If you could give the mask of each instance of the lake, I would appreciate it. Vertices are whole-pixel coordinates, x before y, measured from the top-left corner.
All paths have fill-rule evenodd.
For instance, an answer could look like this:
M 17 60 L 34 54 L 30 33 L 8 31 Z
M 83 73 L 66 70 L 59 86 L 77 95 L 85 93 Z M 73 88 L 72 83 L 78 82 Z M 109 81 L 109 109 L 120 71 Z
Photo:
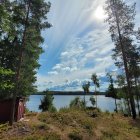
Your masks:
M 68 107 L 70 103 L 70 101 L 74 99 L 76 97 L 80 97 L 82 99 L 85 97 L 82 95 L 54 95 L 53 105 L 54 103 L 54 105 L 57 109 L 58 110 L 63 107 Z M 97 104 L 98 108 L 99 108 L 103 111 L 109 110 L 107 111 L 113 112 L 115 108 L 115 103 L 114 99 L 109 97 L 105 97 L 104 95 L 98 95 L 97 98 Z M 30 111 L 40 112 L 42 110 L 39 110 L 39 106 L 41 102 L 41 100 L 43 97 L 43 95 L 30 95 L 29 99 L 30 100 L 26 102 L 26 106 L 29 110 Z M 89 100 L 91 96 L 92 95 L 86 95 L 85 98 L 87 105 L 88 106 L 92 106 L 90 100 Z

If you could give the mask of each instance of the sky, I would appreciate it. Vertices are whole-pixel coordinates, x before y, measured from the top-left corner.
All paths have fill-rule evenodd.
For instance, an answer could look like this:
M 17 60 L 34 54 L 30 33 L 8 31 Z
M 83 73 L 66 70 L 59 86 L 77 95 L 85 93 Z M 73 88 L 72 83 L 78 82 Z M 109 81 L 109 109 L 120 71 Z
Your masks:
M 100 90 L 102 91 L 106 90 L 108 84 L 106 76 L 107 72 L 115 73 L 117 71 L 117 67 L 115 67 L 114 62 L 111 57 L 112 53 L 112 49 L 114 48 L 114 44 L 112 43 L 110 35 L 108 31 L 108 25 L 104 22 L 105 14 L 103 8 L 105 5 L 105 0 L 50 0 L 51 4 L 50 12 L 48 14 L 48 21 L 52 24 L 51 28 L 43 31 L 42 35 L 45 41 L 41 45 L 44 51 L 44 52 L 40 57 L 39 62 L 41 65 L 36 76 L 37 76 L 37 81 L 35 84 L 39 92 L 47 89 L 51 90 L 60 91 L 82 91 L 82 84 L 89 80 L 91 83 L 90 91 L 94 88 L 92 84 L 91 77 L 93 73 L 97 74 L 100 80 Z M 136 9 L 137 14 L 135 20 L 136 24 L 136 28 L 140 27 L 139 23 L 140 19 L 140 0 L 126 0 L 130 4 L 134 2 L 137 2 Z

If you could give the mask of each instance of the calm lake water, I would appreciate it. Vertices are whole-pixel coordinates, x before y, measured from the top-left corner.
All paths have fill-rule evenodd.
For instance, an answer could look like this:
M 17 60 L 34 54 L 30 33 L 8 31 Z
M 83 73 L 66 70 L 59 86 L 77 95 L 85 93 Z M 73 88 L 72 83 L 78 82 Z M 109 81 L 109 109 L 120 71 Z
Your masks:
M 115 103 L 114 99 L 109 97 L 105 97 L 104 95 L 98 95 L 97 98 L 97 105 L 102 111 L 106 111 L 107 110 L 111 112 L 113 112 L 115 108 Z M 74 99 L 76 97 L 77 97 L 77 95 L 54 95 L 54 99 L 53 101 L 54 105 L 57 109 L 58 110 L 63 107 L 68 107 L 70 103 L 70 101 Z M 26 103 L 26 107 L 31 111 L 40 112 L 39 107 L 39 106 L 41 102 L 42 97 L 43 99 L 43 95 L 32 95 L 29 97 L 29 101 Z M 92 106 L 89 99 L 90 99 L 91 95 L 86 95 L 85 98 L 87 103 L 87 106 Z M 78 96 L 79 97 L 82 99 L 84 98 L 84 96 L 80 95 L 81 96 Z

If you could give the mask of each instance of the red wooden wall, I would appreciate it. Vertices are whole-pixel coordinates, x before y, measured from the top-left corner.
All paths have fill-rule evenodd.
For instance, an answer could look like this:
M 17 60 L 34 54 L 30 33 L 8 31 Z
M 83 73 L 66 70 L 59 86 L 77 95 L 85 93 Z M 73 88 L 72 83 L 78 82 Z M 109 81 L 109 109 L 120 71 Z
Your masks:
M 0 122 L 5 122 L 10 120 L 10 116 L 12 104 L 12 100 L 7 100 L 3 101 L 0 101 Z M 17 98 L 15 110 L 15 121 L 17 121 L 21 119 L 23 116 L 24 118 L 25 109 L 24 102 L 21 98 Z

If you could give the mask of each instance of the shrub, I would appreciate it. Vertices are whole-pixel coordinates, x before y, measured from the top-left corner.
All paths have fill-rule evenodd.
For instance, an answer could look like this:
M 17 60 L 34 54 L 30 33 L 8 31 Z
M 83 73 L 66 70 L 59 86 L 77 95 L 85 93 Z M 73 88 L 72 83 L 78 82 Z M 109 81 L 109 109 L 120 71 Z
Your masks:
M 85 102 L 84 101 L 79 98 L 81 97 L 76 97 L 75 99 L 71 101 L 69 107 L 70 105 L 70 109 L 71 108 L 84 109 L 85 107 Z
M 34 126 L 36 129 L 39 129 L 42 130 L 40 129 L 45 130 L 49 130 L 49 128 L 46 123 L 40 123 Z
M 91 95 L 90 100 L 92 105 L 94 106 L 96 102 L 94 97 L 92 96 Z
M 65 113 L 70 112 L 71 109 L 68 107 L 63 107 L 59 109 L 60 114 L 61 112 Z
M 50 114 L 47 112 L 43 112 L 42 114 L 41 112 L 38 116 L 38 120 L 42 121 L 40 122 L 45 122 L 50 118 Z
M 99 108 L 91 107 L 87 107 L 86 110 L 86 112 L 89 116 L 94 118 L 102 115 L 101 110 Z
M 57 112 L 57 109 L 53 106 L 51 106 L 48 111 L 52 113 Z

